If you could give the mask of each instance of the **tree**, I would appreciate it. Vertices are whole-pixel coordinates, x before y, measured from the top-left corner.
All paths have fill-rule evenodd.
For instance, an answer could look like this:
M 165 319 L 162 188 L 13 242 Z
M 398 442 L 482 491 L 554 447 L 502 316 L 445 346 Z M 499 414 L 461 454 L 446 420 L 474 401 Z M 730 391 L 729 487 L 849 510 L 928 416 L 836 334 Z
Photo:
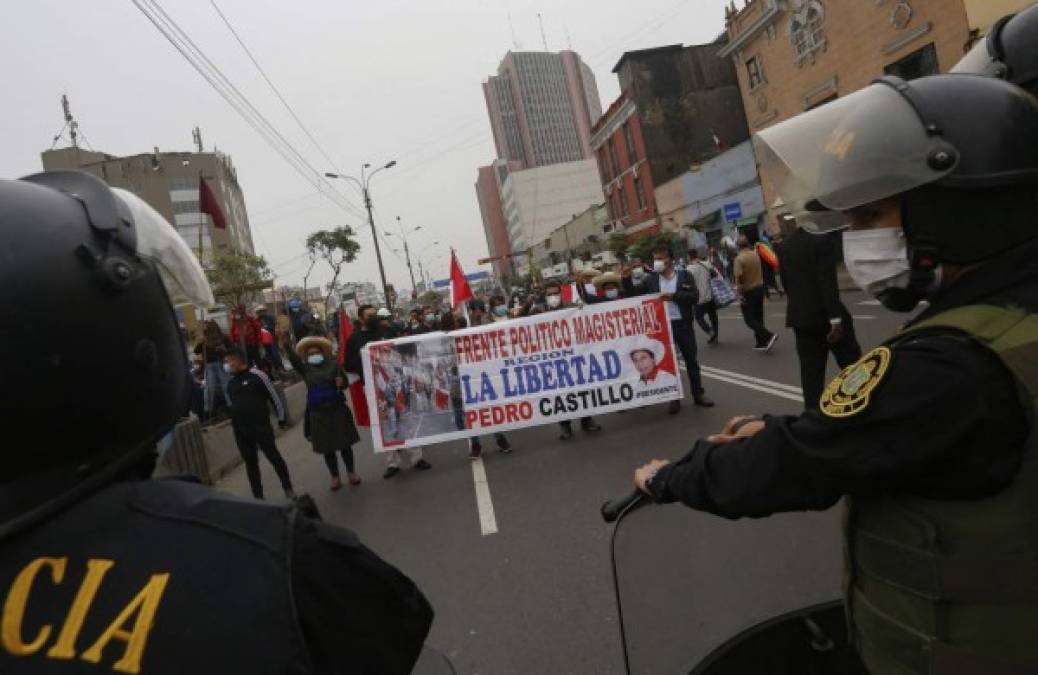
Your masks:
M 418 300 L 419 306 L 428 306 L 438 310 L 443 300 L 443 296 L 437 291 L 430 290 L 419 296 Z
M 341 226 L 333 229 L 316 231 L 307 237 L 305 244 L 312 260 L 319 258 L 327 262 L 333 273 L 333 277 L 329 285 L 331 289 L 325 299 L 325 308 L 326 312 L 331 297 L 344 264 L 355 261 L 361 245 L 354 239 L 355 233 L 350 226 Z
M 607 248 L 618 258 L 623 259 L 627 254 L 629 244 L 627 235 L 622 232 L 614 232 L 609 237 L 607 244 Z
M 674 249 L 674 243 L 677 237 L 673 232 L 662 232 L 661 233 L 640 238 L 630 246 L 630 254 L 645 260 L 651 259 L 653 250 L 660 247 L 664 247 L 668 249 L 673 253 Z
M 228 304 L 235 306 L 245 305 L 257 295 L 261 290 L 272 287 L 271 272 L 265 258 L 246 252 L 238 253 L 220 253 L 213 258 L 211 266 L 205 271 L 213 289 L 214 296 Z

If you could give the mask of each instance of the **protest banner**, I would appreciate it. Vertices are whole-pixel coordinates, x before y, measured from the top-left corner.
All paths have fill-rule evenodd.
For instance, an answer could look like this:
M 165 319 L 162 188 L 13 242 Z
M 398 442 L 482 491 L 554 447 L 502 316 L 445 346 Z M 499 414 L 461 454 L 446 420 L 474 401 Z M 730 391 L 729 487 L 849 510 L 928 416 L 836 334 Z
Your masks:
M 573 419 L 680 399 L 683 394 L 670 327 L 663 301 L 654 295 L 570 308 L 477 327 L 369 343 L 362 352 L 366 395 L 371 419 L 376 452 L 423 445 Z

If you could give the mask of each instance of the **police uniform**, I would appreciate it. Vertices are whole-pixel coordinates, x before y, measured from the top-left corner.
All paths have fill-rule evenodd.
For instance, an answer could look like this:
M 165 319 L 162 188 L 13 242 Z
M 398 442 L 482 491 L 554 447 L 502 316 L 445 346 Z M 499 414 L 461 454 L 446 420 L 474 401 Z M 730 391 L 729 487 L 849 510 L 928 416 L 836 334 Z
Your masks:
M 767 416 L 757 433 L 720 446 L 701 440 L 680 463 L 663 465 L 644 486 L 660 502 L 676 501 L 729 518 L 761 517 L 778 512 L 827 509 L 847 495 L 843 543 L 845 554 L 845 601 L 851 638 L 869 673 L 948 674 L 1038 673 L 1038 643 L 1032 636 L 1038 621 L 1038 437 L 1034 428 L 1038 385 L 1038 103 L 1020 89 L 992 79 L 947 74 L 908 82 L 888 77 L 848 97 L 759 133 L 763 162 L 790 171 L 775 182 L 803 225 L 823 229 L 851 218 L 853 227 L 844 234 L 845 260 L 853 278 L 891 310 L 910 311 L 924 297 L 931 305 L 890 339 L 845 369 L 823 392 L 818 407 L 799 416 Z M 827 209 L 837 218 L 827 220 L 812 214 Z
M 179 481 L 149 481 L 157 444 L 180 419 L 190 392 L 185 349 L 173 306 L 211 307 L 215 302 L 202 267 L 174 228 L 141 198 L 81 172 L 63 170 L 0 183 L 0 366 L 4 379 L 20 385 L 0 392 L 0 424 L 32 434 L 26 441 L 5 446 L 0 459 L 0 674 L 26 673 L 409 673 L 431 623 L 431 609 L 413 583 L 362 545 L 352 533 L 320 522 L 312 511 L 304 515 L 292 503 L 272 504 L 226 496 L 207 487 Z M 45 310 L 61 302 L 63 312 Z
M 206 487 L 178 481 L 126 481 L 107 487 L 48 521 L 5 543 L 0 558 L 0 587 L 4 595 L 0 671 L 6 675 L 21 673 L 286 673 L 409 673 L 433 617 L 427 601 L 409 579 L 368 550 L 349 532 L 302 515 L 290 504 L 271 505 L 225 495 Z

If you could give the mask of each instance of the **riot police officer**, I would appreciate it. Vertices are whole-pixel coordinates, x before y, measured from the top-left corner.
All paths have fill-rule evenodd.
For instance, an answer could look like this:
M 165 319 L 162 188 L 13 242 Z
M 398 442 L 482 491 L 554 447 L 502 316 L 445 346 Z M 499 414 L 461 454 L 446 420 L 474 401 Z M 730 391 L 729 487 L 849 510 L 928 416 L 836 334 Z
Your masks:
M 0 461 L 0 673 L 20 673 L 410 673 L 431 622 L 432 610 L 414 583 L 363 546 L 352 533 L 301 514 L 292 503 L 275 504 L 235 498 L 187 481 L 149 481 L 156 445 L 186 409 L 189 386 L 186 356 L 173 307 L 188 302 L 207 308 L 214 300 L 198 261 L 169 224 L 140 198 L 81 172 L 62 171 L 0 182 L 0 372 L 5 386 L 0 394 L 0 418 L 6 436 Z
M 988 32 L 952 70 L 953 73 L 966 73 L 984 75 L 1006 80 L 1024 88 L 1032 94 L 1038 95 L 1038 4 L 1034 4 L 1017 14 L 1003 17 L 992 25 Z
M 1038 440 L 1034 425 L 1038 392 L 1038 100 L 1008 82 L 970 75 L 941 75 L 907 82 L 888 77 L 844 98 L 763 131 L 755 139 L 767 165 L 787 172 L 775 180 L 787 204 L 799 203 L 804 219 L 825 208 L 851 224 L 844 236 L 845 261 L 854 279 L 891 309 L 909 312 L 924 298 L 931 304 L 899 333 L 846 369 L 825 389 L 818 407 L 801 415 L 732 420 L 721 433 L 700 441 L 680 463 L 656 461 L 635 471 L 636 486 L 661 502 L 676 502 L 731 518 L 764 516 L 778 512 L 829 508 L 846 494 L 849 507 L 845 527 L 847 610 L 854 645 L 872 673 L 1018 673 L 1038 670 L 1038 525 Z

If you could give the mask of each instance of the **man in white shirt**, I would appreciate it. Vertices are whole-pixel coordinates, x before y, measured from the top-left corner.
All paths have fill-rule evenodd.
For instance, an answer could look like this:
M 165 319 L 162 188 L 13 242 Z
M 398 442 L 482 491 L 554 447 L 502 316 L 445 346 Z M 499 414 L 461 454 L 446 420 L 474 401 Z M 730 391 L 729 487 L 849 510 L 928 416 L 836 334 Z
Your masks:
M 709 335 L 708 344 L 717 344 L 719 331 L 719 324 L 716 305 L 714 301 L 710 282 L 711 278 L 719 274 L 709 263 L 701 258 L 699 250 L 694 248 L 689 250 L 690 261 L 687 270 L 695 282 L 699 295 L 699 300 L 695 306 L 694 315 L 696 323 Z M 711 319 L 708 324 L 707 318 Z

